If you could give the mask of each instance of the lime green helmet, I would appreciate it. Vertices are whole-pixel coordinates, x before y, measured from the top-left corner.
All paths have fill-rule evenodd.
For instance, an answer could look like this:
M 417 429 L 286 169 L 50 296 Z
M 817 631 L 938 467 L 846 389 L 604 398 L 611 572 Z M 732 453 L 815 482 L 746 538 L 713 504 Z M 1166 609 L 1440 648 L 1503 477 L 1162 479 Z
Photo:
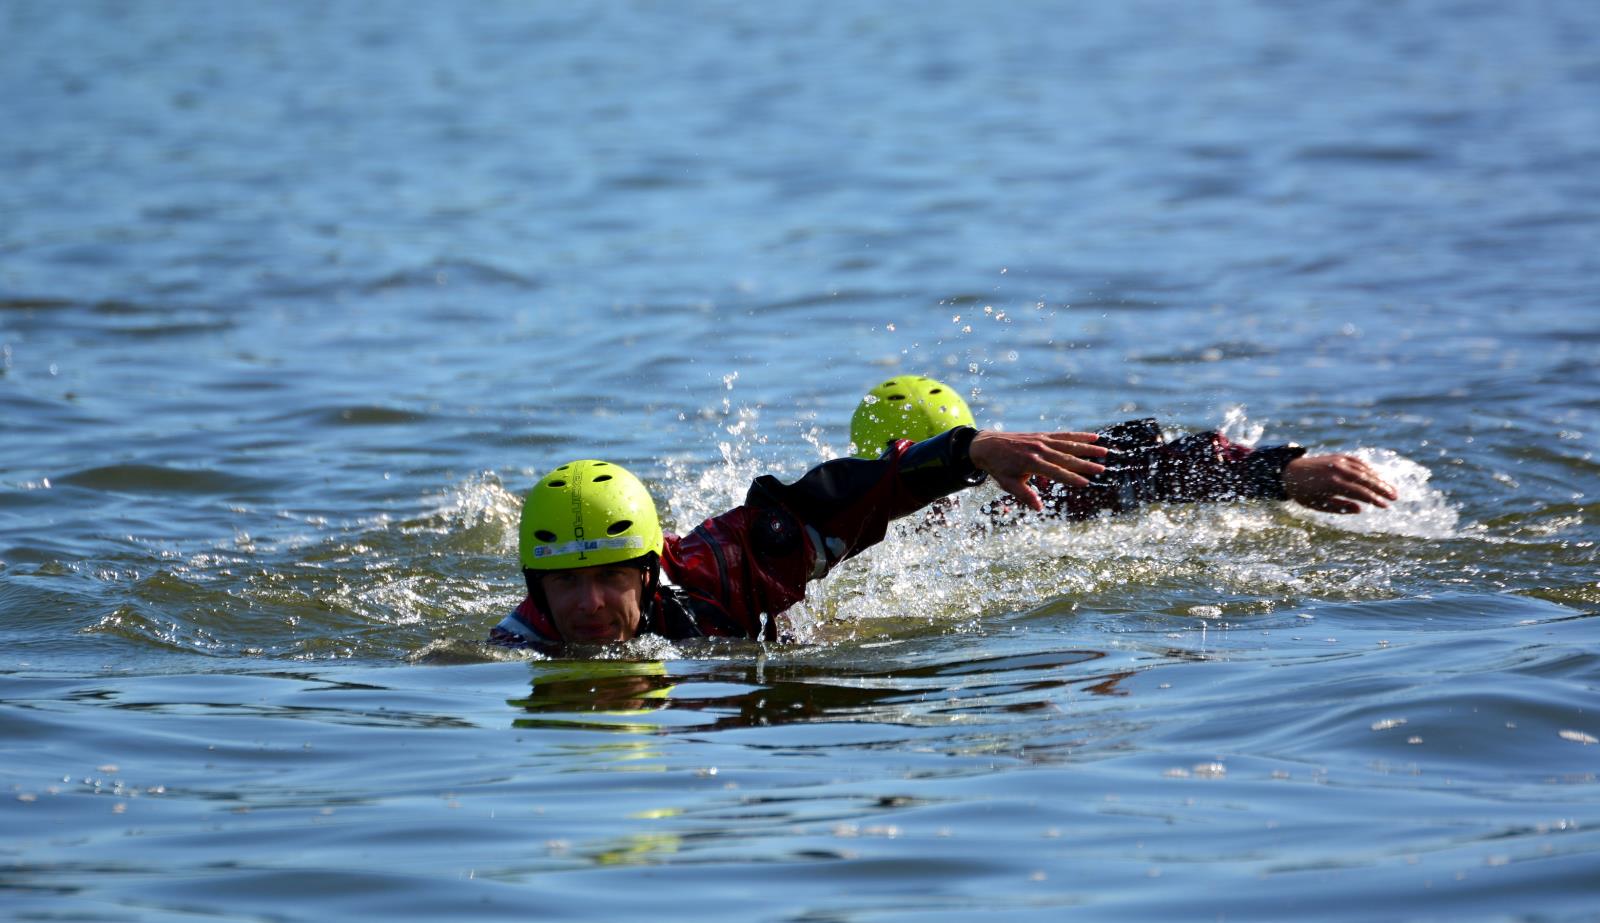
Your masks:
M 881 454 L 888 443 L 900 439 L 919 441 L 935 436 L 957 426 L 974 426 L 975 422 L 968 405 L 954 389 L 934 379 L 923 376 L 906 375 L 888 379 L 872 389 L 857 406 L 851 420 L 851 438 L 859 457 L 874 458 Z
M 651 553 L 660 554 L 663 549 L 663 534 L 654 502 L 647 488 L 630 472 L 618 465 L 598 460 L 579 460 L 562 465 L 546 475 L 526 494 L 519 531 L 521 565 L 528 570 L 557 570 L 630 561 Z

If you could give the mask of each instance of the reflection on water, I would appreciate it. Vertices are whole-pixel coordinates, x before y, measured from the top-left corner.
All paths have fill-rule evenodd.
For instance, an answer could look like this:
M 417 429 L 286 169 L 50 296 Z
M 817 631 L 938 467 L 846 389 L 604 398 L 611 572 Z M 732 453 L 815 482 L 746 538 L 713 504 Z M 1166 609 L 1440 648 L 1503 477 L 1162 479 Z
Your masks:
M 333 896 L 360 893 L 376 879 L 399 875 L 415 890 L 472 903 L 461 882 L 490 879 L 508 887 L 571 888 L 610 919 L 637 916 L 627 870 L 669 866 L 683 896 L 770 868 L 789 897 L 834 908 L 843 878 L 881 894 L 884 913 L 903 913 L 906 886 L 945 891 L 971 909 L 1009 905 L 1010 882 L 1047 901 L 1127 908 L 1135 919 L 1170 919 L 1173 895 L 1214 901 L 1216 877 L 1250 887 L 1275 911 L 1340 885 L 1323 878 L 1345 868 L 1391 896 L 1424 893 L 1466 906 L 1487 885 L 1574 902 L 1592 881 L 1568 876 L 1596 853 L 1595 728 L 1584 695 L 1599 680 L 1589 615 L 1518 597 L 1483 595 L 1322 606 L 1312 612 L 1244 618 L 1158 614 L 1086 617 L 1071 632 L 1005 631 L 719 659 L 490 662 L 427 667 L 347 665 L 241 674 L 14 676 L 0 709 L 15 797 L 0 800 L 13 852 L 0 865 L 27 896 L 81 892 L 146 900 L 145 881 L 187 880 L 190 907 L 250 906 L 266 917 L 278 896 L 251 890 L 262 875 L 292 876 Z M 597 890 L 581 876 L 603 871 L 624 876 Z M 338 862 L 344 876 L 317 877 L 325 863 Z
M 507 700 L 507 704 L 537 717 L 517 717 L 512 724 L 520 728 L 555 727 L 576 727 L 594 730 L 646 734 L 659 731 L 656 725 L 633 720 L 668 706 L 668 697 L 677 684 L 663 663 L 608 660 L 581 660 L 538 664 L 532 689 L 526 697 Z
M 673 734 L 818 722 L 853 722 L 886 725 L 933 725 L 986 716 L 1020 715 L 1059 708 L 1053 703 L 1065 692 L 1076 691 L 1092 696 L 1127 696 L 1120 684 L 1137 671 L 1131 668 L 1099 672 L 1085 668 L 1108 657 L 1105 652 L 1084 650 L 981 659 L 969 662 L 906 666 L 843 674 L 831 667 L 761 661 L 745 666 L 737 662 L 584 660 L 535 663 L 533 684 L 527 697 L 506 700 L 507 704 L 533 717 L 515 717 L 515 728 L 578 728 L 639 734 Z M 1174 660 L 1194 656 L 1188 652 L 1170 651 Z

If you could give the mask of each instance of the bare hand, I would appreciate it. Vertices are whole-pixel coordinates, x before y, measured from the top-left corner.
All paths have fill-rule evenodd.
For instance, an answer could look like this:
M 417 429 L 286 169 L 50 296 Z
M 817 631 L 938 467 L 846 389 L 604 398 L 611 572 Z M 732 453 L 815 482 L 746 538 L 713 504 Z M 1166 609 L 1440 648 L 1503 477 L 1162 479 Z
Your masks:
M 974 466 L 986 472 L 1007 492 L 1036 511 L 1042 511 L 1043 503 L 1027 480 L 1034 475 L 1072 486 L 1087 486 L 1089 477 L 1104 471 L 1104 466 L 1088 459 L 1104 457 L 1108 450 L 1095 444 L 1098 434 L 1085 432 L 1032 433 L 1013 433 L 979 431 L 970 444 L 969 454 Z
M 1284 470 L 1283 479 L 1285 490 L 1290 499 L 1312 509 L 1330 513 L 1352 514 L 1362 512 L 1361 502 L 1387 509 L 1390 501 L 1398 498 L 1397 490 L 1385 481 L 1365 462 L 1353 456 L 1341 454 L 1329 455 L 1303 456 L 1290 462 Z

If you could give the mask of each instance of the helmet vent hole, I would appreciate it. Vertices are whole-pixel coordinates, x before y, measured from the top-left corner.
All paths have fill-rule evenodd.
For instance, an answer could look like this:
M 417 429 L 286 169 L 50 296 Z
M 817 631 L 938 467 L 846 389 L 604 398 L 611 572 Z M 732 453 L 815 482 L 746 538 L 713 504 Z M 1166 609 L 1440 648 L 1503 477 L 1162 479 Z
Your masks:
M 548 530 L 536 530 L 534 534 L 536 538 L 543 542 L 550 543 L 554 542 L 557 538 L 556 534 Z
M 554 480 L 549 482 L 548 486 L 558 488 L 565 487 L 567 482 L 564 480 Z
M 607 534 L 613 536 L 623 533 L 633 526 L 632 520 L 620 520 L 610 525 L 607 529 Z
M 593 482 L 598 483 L 608 481 L 612 479 L 612 475 L 604 474 L 593 478 Z

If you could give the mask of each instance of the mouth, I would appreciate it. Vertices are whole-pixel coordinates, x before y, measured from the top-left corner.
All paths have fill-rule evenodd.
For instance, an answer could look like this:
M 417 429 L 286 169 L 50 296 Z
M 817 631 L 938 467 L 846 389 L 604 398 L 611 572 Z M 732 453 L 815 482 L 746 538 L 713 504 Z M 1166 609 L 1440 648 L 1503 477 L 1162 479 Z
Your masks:
M 573 640 L 595 643 L 607 642 L 615 639 L 617 633 L 612 626 L 604 624 L 592 624 L 586 625 L 574 626 L 571 632 Z

